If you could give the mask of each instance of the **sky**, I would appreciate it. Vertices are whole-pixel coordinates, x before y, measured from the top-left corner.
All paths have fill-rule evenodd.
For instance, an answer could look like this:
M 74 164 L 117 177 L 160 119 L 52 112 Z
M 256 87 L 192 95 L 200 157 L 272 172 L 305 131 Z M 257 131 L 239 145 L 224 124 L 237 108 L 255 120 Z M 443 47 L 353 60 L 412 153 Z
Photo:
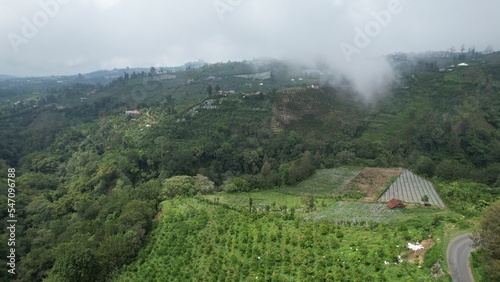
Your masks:
M 32 0 L 19 1 L 0 0 L 0 74 L 23 76 L 37 76 L 85 73 L 97 70 L 127 67 L 178 66 L 190 61 L 204 60 L 211 63 L 267 57 L 296 60 L 307 63 L 320 59 L 347 75 L 360 72 L 369 73 L 367 79 L 377 81 L 376 68 L 387 68 L 384 62 L 377 60 L 379 56 L 399 51 L 408 52 L 418 52 L 436 50 L 446 50 L 453 46 L 459 50 L 463 43 L 467 48 L 474 46 L 480 51 L 491 45 L 495 51 L 500 48 L 500 37 L 497 29 L 500 25 L 500 0 L 468 0 L 360 0 L 356 1 L 338 0 L 195 0 Z

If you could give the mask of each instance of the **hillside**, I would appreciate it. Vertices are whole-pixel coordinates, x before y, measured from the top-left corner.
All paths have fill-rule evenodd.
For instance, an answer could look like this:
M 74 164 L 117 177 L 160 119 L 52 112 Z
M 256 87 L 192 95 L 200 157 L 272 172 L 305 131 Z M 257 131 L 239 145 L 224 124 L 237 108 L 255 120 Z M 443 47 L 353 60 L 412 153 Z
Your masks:
M 446 239 L 448 229 L 461 219 L 460 228 L 468 229 L 486 207 L 498 199 L 500 180 L 500 53 L 492 53 L 466 61 L 470 66 L 444 71 L 405 64 L 406 71 L 384 96 L 366 104 L 349 86 L 330 85 L 325 77 L 304 67 L 277 60 L 229 62 L 161 73 L 127 73 L 108 84 L 58 83 L 56 79 L 4 80 L 0 82 L 1 116 L 0 167 L 3 172 L 12 167 L 16 172 L 16 216 L 21 223 L 16 231 L 18 281 L 94 281 L 158 278 L 178 274 L 180 280 L 188 278 L 221 280 L 225 276 L 243 280 L 258 277 L 281 280 L 317 277 L 358 277 L 389 280 L 428 279 L 430 269 L 443 255 L 440 242 L 430 252 L 429 265 L 399 264 L 398 256 L 407 254 L 393 248 L 410 240 L 426 240 L 431 233 Z M 383 204 L 360 202 L 373 200 L 394 180 L 391 173 L 374 176 L 366 168 L 405 168 L 433 183 L 446 206 L 442 209 L 415 207 L 399 212 L 386 212 Z M 8 214 L 7 196 L 0 195 L 3 210 L 1 228 L 5 231 Z M 342 257 L 349 247 L 358 248 L 367 254 L 346 258 Z M 7 191 L 7 179 L 4 173 L 0 187 Z M 0 263 L 6 263 L 7 251 L 2 249 Z M 347 263 L 327 266 L 335 259 Z M 157 267 L 163 270 L 154 275 L 149 269 Z M 385 267 L 384 259 L 399 266 Z M 387 234 L 391 245 L 387 245 L 381 234 Z M 159 242 L 169 237 L 167 249 Z M 192 262 L 197 268 L 185 268 Z M 374 217 L 362 216 L 373 211 Z M 6 242 L 8 233 L 0 235 Z M 382 251 L 381 260 L 374 258 Z

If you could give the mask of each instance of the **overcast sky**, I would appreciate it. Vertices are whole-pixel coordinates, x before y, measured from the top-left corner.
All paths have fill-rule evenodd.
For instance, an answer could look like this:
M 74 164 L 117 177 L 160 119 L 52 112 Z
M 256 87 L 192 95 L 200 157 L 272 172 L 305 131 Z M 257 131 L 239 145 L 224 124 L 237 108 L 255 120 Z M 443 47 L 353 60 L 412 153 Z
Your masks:
M 21 75 L 49 75 L 86 73 L 94 70 L 127 67 L 175 66 L 200 59 L 210 62 L 249 59 L 261 57 L 294 58 L 306 61 L 323 57 L 333 64 L 356 66 L 356 59 L 372 57 L 398 51 L 413 52 L 448 49 L 453 45 L 458 51 L 463 43 L 468 48 L 475 44 L 476 50 L 484 50 L 490 43 L 496 51 L 500 48 L 500 38 L 498 30 L 500 26 L 500 0 L 468 0 L 361 0 L 357 1 L 337 0 L 178 0 L 26 0 L 20 1 L 0 0 L 0 74 Z

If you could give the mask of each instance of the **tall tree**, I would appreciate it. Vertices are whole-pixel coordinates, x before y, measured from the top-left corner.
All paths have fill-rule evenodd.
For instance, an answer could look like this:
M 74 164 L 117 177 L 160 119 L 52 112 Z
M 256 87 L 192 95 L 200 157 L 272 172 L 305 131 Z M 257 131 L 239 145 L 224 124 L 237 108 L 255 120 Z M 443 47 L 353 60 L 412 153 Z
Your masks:
M 315 207 L 315 199 L 313 195 L 309 194 L 307 195 L 306 195 L 301 198 L 301 202 L 305 205 L 306 205 L 308 213 L 309 212 L 314 211 Z
M 262 176 L 265 178 L 268 176 L 271 170 L 271 167 L 268 161 L 266 160 L 262 166 L 261 171 L 260 171 Z
M 206 92 L 207 90 L 208 95 L 212 95 L 213 89 L 211 84 L 210 83 L 207 87 Z
M 168 142 L 168 138 L 167 138 L 164 136 L 159 136 L 154 140 L 154 144 L 157 145 L 159 150 L 160 156 L 162 162 L 163 164 L 165 152 Z
M 309 151 L 305 151 L 301 160 L 301 173 L 304 178 L 307 177 L 313 172 L 314 168 L 312 153 Z
M 288 170 L 288 184 L 293 185 L 295 185 L 297 182 L 299 175 L 298 177 L 298 172 L 297 165 L 293 161 Z
M 483 264 L 486 271 L 492 281 L 500 281 L 500 217 L 498 216 L 500 213 L 500 201 L 496 201 L 494 204 L 484 211 L 480 221 L 480 228 L 479 233 L 473 236 L 474 245 L 484 254 L 488 263 Z

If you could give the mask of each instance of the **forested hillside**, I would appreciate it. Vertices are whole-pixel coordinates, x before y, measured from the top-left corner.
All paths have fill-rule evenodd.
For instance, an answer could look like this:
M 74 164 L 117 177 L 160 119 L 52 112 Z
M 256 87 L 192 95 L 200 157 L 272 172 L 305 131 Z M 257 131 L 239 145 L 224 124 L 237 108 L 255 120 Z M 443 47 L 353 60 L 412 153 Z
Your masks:
M 432 263 L 421 270 L 415 265 L 382 269 L 384 260 L 396 260 L 400 252 L 386 248 L 382 238 L 370 243 L 363 238 L 387 233 L 392 245 L 405 244 L 405 240 L 425 240 L 433 232 L 442 232 L 444 222 L 457 222 L 458 213 L 473 218 L 498 198 L 500 177 L 500 53 L 475 57 L 466 67 L 443 71 L 415 66 L 410 73 L 402 75 L 383 96 L 367 103 L 347 85 L 334 85 L 317 75 L 304 74 L 303 69 L 272 60 L 264 63 L 239 62 L 211 65 L 168 74 L 146 73 L 126 73 L 108 85 L 75 83 L 63 87 L 3 92 L 10 100 L 1 106 L 0 166 L 2 191 L 7 191 L 7 169 L 16 169 L 16 215 L 19 222 L 16 229 L 17 281 L 104 281 L 114 279 L 140 281 L 164 280 L 175 274 L 178 279 L 219 280 L 225 278 L 243 280 L 263 274 L 266 280 L 308 279 L 314 276 L 320 281 L 345 277 L 399 281 L 428 278 Z M 307 213 L 320 203 L 305 197 L 292 209 L 269 205 L 267 212 L 252 210 L 252 197 L 248 206 L 237 207 L 200 196 L 215 193 L 239 193 L 291 187 L 311 176 L 318 169 L 341 166 L 406 167 L 436 182 L 450 210 L 413 223 L 406 227 L 401 223 L 393 233 L 388 223 L 341 225 L 322 222 L 315 232 L 317 222 L 302 221 Z M 343 239 L 359 231 L 365 234 L 349 244 L 362 253 L 344 260 L 337 252 L 330 258 L 323 248 L 318 254 L 316 245 L 348 252 Z M 8 217 L 7 193 L 0 195 L 2 216 L 0 227 L 5 231 Z M 255 80 L 235 76 L 268 72 L 272 74 L 269 78 Z M 165 272 L 157 275 L 143 268 L 164 263 Z M 334 268 L 330 274 L 325 265 L 339 259 L 350 265 Z M 472 202 L 459 192 L 467 188 L 483 202 Z M 169 238 L 169 248 L 156 245 L 160 237 Z M 6 264 L 7 248 L 0 248 L 0 263 Z M 324 208 L 345 196 L 325 200 Z M 1 241 L 6 242 L 9 234 L 2 232 Z M 7 280 L 7 273 L 1 272 L 0 277 Z M 204 241 L 211 241 L 205 246 L 197 245 Z M 141 113 L 124 113 L 135 110 Z

